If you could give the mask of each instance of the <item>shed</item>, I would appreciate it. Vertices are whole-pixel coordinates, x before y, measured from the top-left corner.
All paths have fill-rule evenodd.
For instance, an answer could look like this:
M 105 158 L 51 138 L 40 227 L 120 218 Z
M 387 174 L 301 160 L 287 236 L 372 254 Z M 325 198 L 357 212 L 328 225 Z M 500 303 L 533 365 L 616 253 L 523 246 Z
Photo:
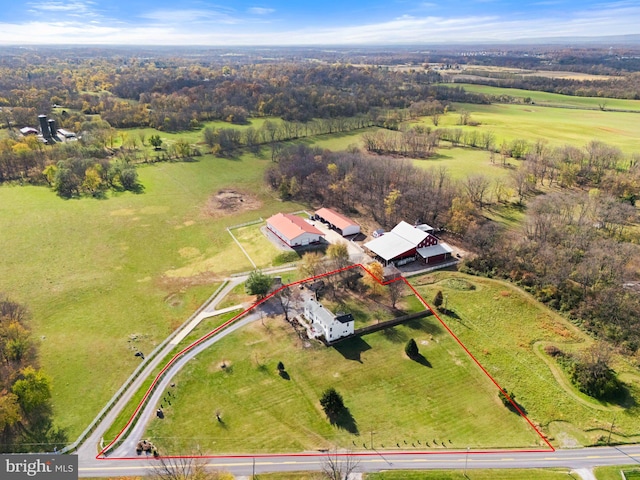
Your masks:
M 331 209 L 323 207 L 315 212 L 315 215 L 319 220 L 329 224 L 333 228 L 339 232 L 343 236 L 348 236 L 360 233 L 360 226 L 356 223 L 347 217 Z
M 305 246 L 310 244 L 317 243 L 324 237 L 323 233 L 315 227 L 300 217 L 290 214 L 278 213 L 267 219 L 267 228 L 290 247 Z
M 426 247 L 421 248 L 417 250 L 417 252 L 421 259 L 427 264 L 433 264 L 441 262 L 446 260 L 450 258 L 453 250 L 447 243 L 441 242 L 440 243 Z

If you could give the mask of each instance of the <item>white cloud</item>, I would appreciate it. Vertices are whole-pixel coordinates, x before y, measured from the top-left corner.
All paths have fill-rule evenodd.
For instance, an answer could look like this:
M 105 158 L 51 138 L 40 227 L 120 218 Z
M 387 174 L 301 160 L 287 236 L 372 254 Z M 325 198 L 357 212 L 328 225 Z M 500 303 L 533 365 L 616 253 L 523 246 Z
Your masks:
M 72 2 L 50 1 L 52 2 L 33 3 L 28 3 L 28 5 L 32 6 L 34 10 L 46 11 L 61 12 L 70 12 L 85 11 L 89 9 L 93 2 Z
M 204 22 L 211 21 L 234 24 L 239 22 L 240 20 L 227 13 L 214 10 L 194 9 L 180 9 L 178 10 L 158 10 L 147 13 L 141 15 L 141 17 L 161 23 L 175 25 L 188 24 L 194 22 Z
M 267 15 L 275 12 L 275 9 L 271 8 L 256 7 L 252 7 L 247 10 L 249 14 L 260 15 Z
M 131 21 L 100 18 L 91 22 L 65 17 L 65 21 L 50 22 L 36 21 L 20 24 L 0 23 L 0 44 L 40 43 L 194 45 L 287 45 L 368 44 L 469 42 L 504 41 L 541 37 L 594 36 L 636 34 L 640 23 L 640 6 L 620 1 L 615 8 L 594 8 L 560 17 L 542 19 L 534 17 L 515 20 L 496 15 L 466 16 L 404 15 L 388 21 L 361 25 L 314 27 L 303 25 L 275 30 L 275 27 L 225 9 L 158 10 L 144 15 L 145 21 Z

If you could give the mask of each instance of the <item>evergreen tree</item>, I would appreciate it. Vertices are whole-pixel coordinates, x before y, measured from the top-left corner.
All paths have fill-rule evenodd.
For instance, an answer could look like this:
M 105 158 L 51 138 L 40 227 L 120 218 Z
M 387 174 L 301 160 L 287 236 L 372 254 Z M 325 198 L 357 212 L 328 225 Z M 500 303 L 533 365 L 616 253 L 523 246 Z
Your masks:
M 419 355 L 419 350 L 417 345 L 414 339 L 412 337 L 407 343 L 405 347 L 405 352 L 409 358 L 413 359 L 418 357 Z

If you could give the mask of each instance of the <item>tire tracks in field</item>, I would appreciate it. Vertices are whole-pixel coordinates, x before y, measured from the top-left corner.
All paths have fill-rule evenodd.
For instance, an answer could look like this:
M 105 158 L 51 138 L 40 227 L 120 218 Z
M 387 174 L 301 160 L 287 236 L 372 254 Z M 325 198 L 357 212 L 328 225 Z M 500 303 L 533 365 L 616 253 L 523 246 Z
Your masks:
M 558 342 L 542 341 L 537 341 L 532 346 L 533 352 L 547 365 L 558 384 L 572 399 L 586 407 L 602 411 L 617 412 L 624 411 L 624 408 L 619 406 L 609 406 L 587 400 L 576 393 L 574 388 L 568 381 L 565 374 L 557 364 L 550 359 L 548 357 L 541 349 L 545 346 L 553 344 Z M 569 343 L 563 343 L 563 345 L 569 345 Z

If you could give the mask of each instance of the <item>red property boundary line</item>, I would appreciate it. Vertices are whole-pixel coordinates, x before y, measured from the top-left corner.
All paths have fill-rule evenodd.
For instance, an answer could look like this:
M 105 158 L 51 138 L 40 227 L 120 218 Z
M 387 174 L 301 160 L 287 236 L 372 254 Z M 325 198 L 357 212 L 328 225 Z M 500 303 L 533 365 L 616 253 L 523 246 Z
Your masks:
M 284 285 L 202 337 L 175 354 L 156 376 L 127 423 L 112 441 L 97 454 L 96 460 L 141 460 L 137 457 L 131 457 L 109 458 L 104 455 L 120 438 L 133 422 L 145 403 L 164 374 L 181 356 L 230 325 L 258 306 L 264 303 L 284 289 L 317 280 L 332 275 L 356 268 L 360 268 L 372 277 L 381 285 L 385 286 L 398 281 L 403 281 L 420 301 L 434 316 L 471 359 L 510 402 L 513 407 L 526 421 L 548 447 L 548 449 L 495 449 L 468 451 L 464 450 L 432 451 L 409 451 L 389 452 L 395 455 L 411 455 L 468 454 L 523 453 L 544 453 L 555 452 L 555 449 L 547 439 L 525 414 L 517 404 L 498 383 L 418 292 L 406 278 L 400 277 L 384 282 L 376 276 L 362 264 L 355 264 L 301 280 Z M 163 458 L 266 458 L 285 456 L 294 457 L 324 457 L 327 453 L 292 453 L 290 454 L 256 454 L 218 455 L 201 455 L 163 456 Z M 349 453 L 337 454 L 339 456 L 378 456 L 378 452 Z

